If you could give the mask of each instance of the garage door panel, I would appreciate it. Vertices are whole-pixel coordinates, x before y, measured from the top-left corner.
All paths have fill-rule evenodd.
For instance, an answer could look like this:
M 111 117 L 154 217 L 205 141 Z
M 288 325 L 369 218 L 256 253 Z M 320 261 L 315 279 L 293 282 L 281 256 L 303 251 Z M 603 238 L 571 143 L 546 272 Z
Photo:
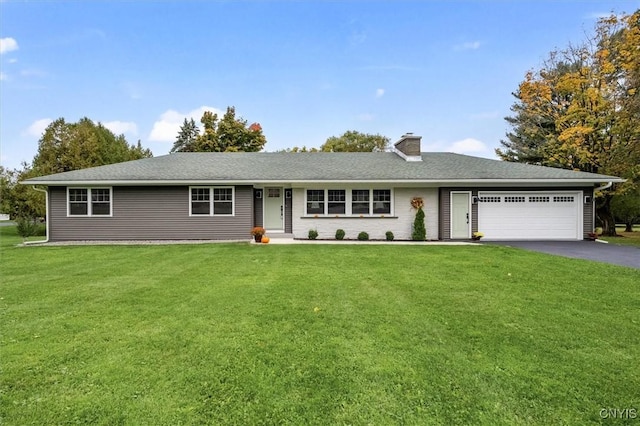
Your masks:
M 543 193 L 511 192 L 479 192 L 478 211 L 478 230 L 484 234 L 486 240 L 549 239 L 582 239 L 582 211 L 580 202 L 582 198 L 580 193 L 553 192 Z

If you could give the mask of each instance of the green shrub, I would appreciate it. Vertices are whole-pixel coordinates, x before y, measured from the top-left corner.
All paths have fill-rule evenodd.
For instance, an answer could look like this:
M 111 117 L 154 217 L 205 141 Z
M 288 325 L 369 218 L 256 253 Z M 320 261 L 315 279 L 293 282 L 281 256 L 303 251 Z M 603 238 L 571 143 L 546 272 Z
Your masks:
M 357 239 L 361 241 L 365 241 L 369 240 L 369 235 L 368 233 L 363 231 L 358 234 Z
M 317 239 L 318 235 L 318 234 L 317 230 L 313 229 L 310 229 L 308 233 L 308 237 L 310 240 L 314 240 Z
M 26 217 L 21 216 L 16 219 L 17 231 L 18 235 L 25 239 L 38 233 L 40 227 L 38 222 L 36 218 L 32 218 Z
M 417 210 L 414 222 L 412 236 L 412 240 L 417 241 L 422 241 L 426 240 L 426 231 L 424 221 L 425 215 L 421 207 L 417 209 Z
M 345 236 L 345 231 L 343 229 L 339 229 L 336 231 L 335 238 L 338 240 L 343 240 Z
M 394 239 L 394 235 L 392 231 L 387 231 L 385 234 L 387 242 L 388 241 L 393 241 Z

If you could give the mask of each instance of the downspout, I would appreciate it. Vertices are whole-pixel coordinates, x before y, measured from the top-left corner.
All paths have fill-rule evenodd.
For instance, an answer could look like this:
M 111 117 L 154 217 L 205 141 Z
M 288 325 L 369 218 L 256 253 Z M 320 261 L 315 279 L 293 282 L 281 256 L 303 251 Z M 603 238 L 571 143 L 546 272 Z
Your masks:
M 45 240 L 39 241 L 25 242 L 26 245 L 31 244 L 47 243 L 49 240 L 49 199 L 48 190 L 45 190 L 38 188 L 34 185 L 31 187 L 36 191 L 45 193 L 45 204 L 46 212 L 45 210 L 46 217 L 45 215 L 46 236 Z
M 604 191 L 612 186 L 613 182 L 608 182 L 606 183 L 601 185 L 601 186 L 594 188 L 593 195 L 592 207 L 593 211 L 593 219 L 594 223 L 593 225 L 595 230 L 596 210 L 596 201 L 595 203 L 596 193 L 599 192 Z M 598 240 L 596 241 L 600 241 L 602 240 Z
M 602 191 L 607 189 L 611 187 L 613 183 L 614 182 L 609 182 L 605 184 L 600 186 L 601 187 L 594 188 L 594 196 L 596 192 Z

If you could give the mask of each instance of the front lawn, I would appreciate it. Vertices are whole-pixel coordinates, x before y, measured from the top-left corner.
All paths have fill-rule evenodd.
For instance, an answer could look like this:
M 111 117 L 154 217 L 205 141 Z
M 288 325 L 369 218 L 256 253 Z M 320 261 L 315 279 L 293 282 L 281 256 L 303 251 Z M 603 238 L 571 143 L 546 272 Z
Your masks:
M 275 245 L 224 244 L 147 246 L 13 247 L 19 241 L 13 228 L 2 229 L 0 308 L 0 423 L 10 425 L 39 424 L 167 425 L 190 424 L 600 424 L 603 410 L 640 409 L 640 270 L 495 246 Z
M 625 227 L 617 227 L 616 231 L 618 235 L 617 237 L 600 237 L 598 238 L 609 242 L 610 243 L 625 245 L 631 245 L 640 247 L 640 227 L 634 225 L 633 232 L 624 232 Z

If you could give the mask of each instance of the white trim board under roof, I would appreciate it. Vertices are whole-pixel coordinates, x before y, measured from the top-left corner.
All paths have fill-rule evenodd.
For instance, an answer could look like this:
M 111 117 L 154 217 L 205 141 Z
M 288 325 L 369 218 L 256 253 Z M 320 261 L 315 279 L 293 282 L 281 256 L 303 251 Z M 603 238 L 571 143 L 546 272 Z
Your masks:
M 29 179 L 20 183 L 35 185 L 91 185 L 142 186 L 242 184 L 295 184 L 362 183 L 369 182 L 431 185 L 435 186 L 450 185 L 561 184 L 584 185 L 625 181 L 619 177 L 495 160 L 450 153 L 422 153 L 422 162 L 408 162 L 394 153 L 386 152 L 364 153 L 262 153 L 180 153 L 72 171 Z

